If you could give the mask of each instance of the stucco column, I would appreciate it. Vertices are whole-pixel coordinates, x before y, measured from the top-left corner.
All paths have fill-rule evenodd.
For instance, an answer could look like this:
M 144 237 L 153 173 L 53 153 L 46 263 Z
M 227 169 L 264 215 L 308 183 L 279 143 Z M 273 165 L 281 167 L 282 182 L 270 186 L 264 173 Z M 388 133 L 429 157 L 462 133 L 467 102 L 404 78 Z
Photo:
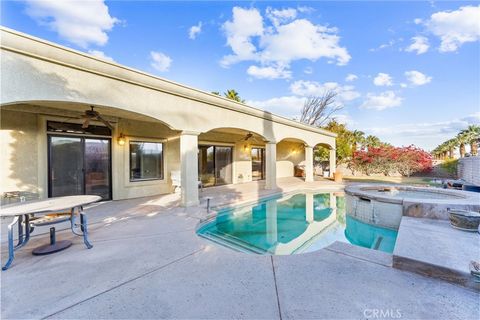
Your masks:
M 309 192 L 308 192 L 305 194 L 306 198 L 306 219 L 307 223 L 313 223 L 314 221 L 314 201 L 313 193 Z
M 191 132 L 183 131 L 180 136 L 180 148 L 181 170 L 181 198 L 182 206 L 186 207 L 198 205 L 199 204 L 198 181 L 198 132 Z
M 278 241 L 277 218 L 277 204 L 276 200 L 271 200 L 266 202 L 266 228 L 267 234 L 266 236 L 268 244 L 272 246 Z
M 330 173 L 330 177 L 332 177 L 336 170 L 336 153 L 335 149 L 330 149 L 329 154 L 329 161 Z
M 275 142 L 267 142 L 266 145 L 266 154 L 265 158 L 266 164 L 265 163 L 266 177 L 266 181 L 265 188 L 268 189 L 275 189 L 277 188 L 276 179 L 276 147 L 277 147 Z
M 305 146 L 305 182 L 310 182 L 314 181 L 314 177 L 313 172 L 314 172 L 313 167 L 313 147 L 309 146 Z

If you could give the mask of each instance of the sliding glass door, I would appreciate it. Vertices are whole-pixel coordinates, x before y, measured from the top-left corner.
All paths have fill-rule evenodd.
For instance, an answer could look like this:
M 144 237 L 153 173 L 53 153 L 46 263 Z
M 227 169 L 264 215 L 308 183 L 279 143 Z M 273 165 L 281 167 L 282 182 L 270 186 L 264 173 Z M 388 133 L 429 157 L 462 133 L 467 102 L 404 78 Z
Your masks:
M 104 200 L 111 199 L 111 164 L 110 139 L 106 138 L 97 138 L 49 135 L 48 139 L 49 143 L 49 196 L 51 197 L 88 194 L 101 196 Z
M 198 159 L 199 177 L 204 187 L 219 185 L 232 184 L 232 161 L 233 147 L 219 146 L 199 145 L 199 150 Z
M 265 149 L 263 148 L 253 148 L 251 149 L 252 169 L 252 180 L 261 180 L 265 179 Z

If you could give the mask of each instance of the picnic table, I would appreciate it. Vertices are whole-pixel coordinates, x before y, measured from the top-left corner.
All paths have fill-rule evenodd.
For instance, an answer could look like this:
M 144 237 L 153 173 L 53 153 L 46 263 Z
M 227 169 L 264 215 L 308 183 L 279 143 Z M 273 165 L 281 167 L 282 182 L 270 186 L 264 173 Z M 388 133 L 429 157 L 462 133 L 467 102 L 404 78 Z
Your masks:
M 13 217 L 13 221 L 8 226 L 8 260 L 1 270 L 8 270 L 14 259 L 14 251 L 25 245 L 29 240 L 35 226 L 40 226 L 69 221 L 71 226 L 71 230 L 75 235 L 82 236 L 85 244 L 88 249 L 94 247 L 88 242 L 87 221 L 87 217 L 83 210 L 83 206 L 99 201 L 102 197 L 90 195 L 80 195 L 76 196 L 70 196 L 49 198 L 44 200 L 37 200 L 6 205 L 0 208 L 0 218 Z M 71 242 L 64 241 L 52 247 L 52 242 L 49 248 L 43 248 L 39 254 L 44 254 L 62 250 L 70 246 Z M 18 243 L 14 245 L 13 231 L 15 224 L 18 224 Z M 77 214 L 80 219 L 80 224 L 76 223 Z M 80 228 L 81 232 L 77 232 L 76 228 Z

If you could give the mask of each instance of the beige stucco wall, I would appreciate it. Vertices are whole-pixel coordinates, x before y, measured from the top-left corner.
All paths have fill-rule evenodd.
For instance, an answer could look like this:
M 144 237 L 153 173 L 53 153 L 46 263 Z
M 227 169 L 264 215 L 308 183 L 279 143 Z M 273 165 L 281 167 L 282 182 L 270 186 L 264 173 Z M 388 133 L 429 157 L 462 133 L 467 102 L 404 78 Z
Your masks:
M 13 191 L 26 191 L 34 193 L 38 193 L 39 184 L 38 183 L 38 173 L 36 164 L 38 155 L 37 142 L 37 116 L 32 114 L 8 111 L 0 111 L 0 162 L 1 166 L 0 175 L 0 192 Z
M 113 136 L 118 137 L 121 132 L 126 136 L 126 143 L 122 146 L 118 145 L 116 137 L 112 142 L 112 189 L 113 199 L 125 199 L 169 193 L 172 191 L 171 180 L 171 171 L 180 171 L 180 161 L 179 140 L 178 133 L 161 124 L 127 119 L 119 119 L 116 129 Z M 163 180 L 141 181 L 131 182 L 129 178 L 129 141 L 138 141 L 161 142 L 164 144 L 164 175 Z
M 164 122 L 176 130 L 198 132 L 207 132 L 220 126 L 230 128 L 239 128 L 260 134 L 268 141 L 277 142 L 290 137 L 301 139 L 309 145 L 324 143 L 334 147 L 335 143 L 335 135 L 326 131 L 283 118 L 236 102 L 119 65 L 101 60 L 73 50 L 4 28 L 0 28 L 2 39 L 1 47 L 2 81 L 1 105 L 8 105 L 26 102 L 38 105 L 59 102 L 74 102 L 89 105 L 102 106 L 129 111 L 148 116 Z
M 92 104 L 103 116 L 114 120 L 116 127 L 113 137 L 123 133 L 130 139 L 137 136 L 165 142 L 165 181 L 130 183 L 128 177 L 128 143 L 122 147 L 112 140 L 112 188 L 114 200 L 171 192 L 170 175 L 171 171 L 180 169 L 181 148 L 179 136 L 192 135 L 188 140 L 189 161 L 194 161 L 194 141 L 207 142 L 223 143 L 234 146 L 233 183 L 251 181 L 251 160 L 249 152 L 245 152 L 241 139 L 248 131 L 262 136 L 260 146 L 265 142 L 269 142 L 271 159 L 267 168 L 267 182 L 276 177 L 273 168 L 277 169 L 277 177 L 293 176 L 293 166 L 304 161 L 304 145 L 313 146 L 320 143 L 335 148 L 335 134 L 303 124 L 221 97 L 120 65 L 99 59 L 74 50 L 5 28 L 1 27 L 1 91 L 0 110 L 22 110 L 22 106 L 28 105 L 30 120 L 8 119 L 4 121 L 14 132 L 1 132 L 7 152 L 1 154 L 6 163 L 30 164 L 23 173 L 14 172 L 20 178 L 7 178 L 13 173 L 2 167 L 2 187 L 38 188 L 45 197 L 47 174 L 45 119 L 52 114 L 58 117 L 67 116 L 76 119 Z M 37 154 L 31 162 L 23 159 L 5 158 L 17 136 L 22 134 L 22 141 L 17 143 L 23 156 Z M 220 128 L 241 129 L 243 134 L 222 134 L 210 131 Z M 196 164 L 183 164 L 187 171 L 181 178 L 194 176 Z M 292 142 L 282 140 L 287 138 L 301 140 L 296 153 L 291 154 Z M 191 181 L 190 189 L 195 187 L 195 181 Z M 37 146 L 27 148 L 28 143 Z M 33 113 L 43 114 L 36 117 Z M 275 166 L 275 149 L 277 154 Z
M 305 148 L 303 143 L 286 141 L 282 141 L 277 144 L 277 178 L 286 177 L 290 177 L 294 176 L 294 167 L 299 164 L 303 163 L 305 159 Z

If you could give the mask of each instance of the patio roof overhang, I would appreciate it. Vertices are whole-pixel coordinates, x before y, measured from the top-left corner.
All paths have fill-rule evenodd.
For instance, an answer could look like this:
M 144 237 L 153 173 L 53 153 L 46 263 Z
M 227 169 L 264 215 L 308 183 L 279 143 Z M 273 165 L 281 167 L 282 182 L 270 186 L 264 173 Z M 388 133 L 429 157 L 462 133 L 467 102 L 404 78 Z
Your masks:
M 336 134 L 322 129 L 310 126 L 215 95 L 108 61 L 6 28 L 0 28 L 2 39 L 1 45 L 2 55 L 2 106 L 25 104 L 44 106 L 65 105 L 69 103 L 91 105 L 130 112 L 161 121 L 174 130 L 204 133 L 217 128 L 237 128 L 258 133 L 270 142 L 277 142 L 287 138 L 299 139 L 312 146 L 320 143 L 335 147 Z

